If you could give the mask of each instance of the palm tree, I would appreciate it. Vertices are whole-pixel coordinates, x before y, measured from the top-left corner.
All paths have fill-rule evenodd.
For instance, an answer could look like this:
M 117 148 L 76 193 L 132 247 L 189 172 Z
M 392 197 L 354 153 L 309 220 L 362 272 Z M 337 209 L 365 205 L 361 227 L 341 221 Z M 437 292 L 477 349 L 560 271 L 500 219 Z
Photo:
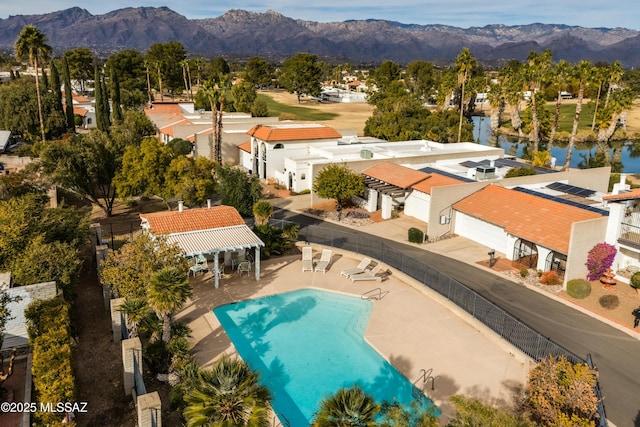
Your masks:
M 375 416 L 379 412 L 379 407 L 371 396 L 367 395 L 359 386 L 355 385 L 350 388 L 343 388 L 337 391 L 334 395 L 329 397 L 322 401 L 320 408 L 313 423 L 313 427 L 367 427 L 376 425 Z
M 212 137 L 210 140 L 210 158 L 222 166 L 222 150 L 221 146 L 222 130 L 222 119 L 225 102 L 225 98 L 224 91 L 220 90 L 219 86 L 212 81 L 208 81 L 203 84 L 202 89 L 209 100 L 212 113 L 212 124 L 213 132 Z
M 551 65 L 552 56 L 551 51 L 547 49 L 543 53 L 539 54 L 535 52 L 530 52 L 527 59 L 527 63 L 524 68 L 524 70 L 529 86 L 531 105 L 532 122 L 533 130 L 532 129 L 533 150 L 538 152 L 538 147 L 540 135 L 540 121 L 538 116 L 536 95 L 541 88 L 544 81 L 548 76 Z
M 565 170 L 569 170 L 572 154 L 572 150 L 574 146 L 581 112 L 584 93 L 586 87 L 591 78 L 593 70 L 592 64 L 588 61 L 583 60 L 573 67 L 573 75 L 578 82 L 578 96 L 574 118 L 571 135 L 570 136 L 564 168 Z
M 128 298 L 119 306 L 119 310 L 123 313 L 125 317 L 126 325 L 129 339 L 139 336 L 139 325 L 149 312 L 149 308 L 146 302 L 143 298 Z
M 465 89 L 465 85 L 468 80 L 475 65 L 476 61 L 468 48 L 463 48 L 456 58 L 455 64 L 458 75 L 458 83 L 461 84 L 460 111 L 460 115 L 458 133 L 457 142 L 461 142 L 462 125 L 464 109 Z
M 565 61 L 561 59 L 553 68 L 551 74 L 551 84 L 556 88 L 557 94 L 555 110 L 553 122 L 547 147 L 547 150 L 550 154 L 554 142 L 555 134 L 557 130 L 560 113 L 560 108 L 562 100 L 562 93 L 566 86 L 570 77 L 570 65 Z
M 39 29 L 32 25 L 24 26 L 15 42 L 14 48 L 16 58 L 19 62 L 26 56 L 36 72 L 36 80 L 35 78 L 37 96 L 37 100 L 42 142 L 46 141 L 42 103 L 40 91 L 39 74 L 40 59 L 47 61 L 53 49 L 47 44 L 47 37 Z
M 252 370 L 241 360 L 225 354 L 209 369 L 201 370 L 191 389 L 185 394 L 184 399 L 187 405 L 184 412 L 188 427 L 205 426 L 268 426 L 269 405 L 271 397 L 268 389 L 259 385 L 257 373 Z
M 192 294 L 192 289 L 185 273 L 175 268 L 167 267 L 155 273 L 151 278 L 147 294 L 147 300 L 150 307 L 155 311 L 158 318 L 162 320 L 163 324 L 162 341 L 168 343 L 171 338 L 171 319 L 173 314 L 183 306 L 186 301 Z

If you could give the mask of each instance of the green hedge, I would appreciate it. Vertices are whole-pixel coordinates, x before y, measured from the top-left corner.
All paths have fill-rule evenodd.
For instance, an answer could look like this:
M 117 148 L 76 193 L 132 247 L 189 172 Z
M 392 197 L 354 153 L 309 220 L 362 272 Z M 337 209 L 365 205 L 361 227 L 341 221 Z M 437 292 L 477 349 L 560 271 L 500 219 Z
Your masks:
M 70 328 L 69 304 L 58 298 L 32 302 L 25 311 L 30 342 L 33 348 L 32 368 L 33 382 L 37 395 L 38 402 L 74 402 L 76 393 L 72 365 L 72 354 Z M 51 412 L 37 412 L 35 416 L 38 425 L 58 425 L 62 415 Z
M 636 289 L 640 289 L 640 272 L 636 272 L 631 276 L 630 283 L 631 286 Z
M 408 230 L 408 238 L 409 242 L 416 243 L 423 243 L 424 241 L 424 234 L 420 229 L 413 227 Z
M 576 299 L 581 299 L 585 298 L 590 295 L 591 291 L 591 283 L 584 279 L 572 279 L 567 284 L 567 294 L 572 297 Z

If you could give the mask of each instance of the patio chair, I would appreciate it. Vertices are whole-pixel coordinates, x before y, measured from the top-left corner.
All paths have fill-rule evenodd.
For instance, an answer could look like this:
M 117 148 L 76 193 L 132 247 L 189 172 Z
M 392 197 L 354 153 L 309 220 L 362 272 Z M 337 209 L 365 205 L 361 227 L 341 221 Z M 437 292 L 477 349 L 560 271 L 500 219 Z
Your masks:
M 197 272 L 204 272 L 209 270 L 208 264 L 206 258 L 202 255 L 201 254 L 193 258 L 193 263 L 189 268 L 189 274 L 193 273 L 194 278 Z
M 315 271 L 321 271 L 325 274 L 327 268 L 331 262 L 332 254 L 332 250 L 328 249 L 323 249 L 320 260 L 318 262 L 315 267 Z
M 242 275 L 243 272 L 247 272 L 248 276 L 251 271 L 251 263 L 247 261 L 243 261 L 238 264 L 238 268 L 237 270 L 239 275 Z
M 232 253 L 231 251 L 231 261 L 232 269 L 236 269 L 236 268 L 240 262 L 239 258 L 239 254 L 237 251 L 233 251 Z
M 302 271 L 313 271 L 312 248 L 311 246 L 304 246 L 302 249 Z
M 364 257 L 356 267 L 345 269 L 341 271 L 341 275 L 348 277 L 352 275 L 363 273 L 367 267 L 368 267 L 372 260 L 368 257 Z
M 357 274 L 350 276 L 351 282 L 362 281 L 373 281 L 382 282 L 382 277 L 377 275 L 382 270 L 382 265 L 383 264 L 379 263 L 371 269 L 367 269 L 362 273 Z

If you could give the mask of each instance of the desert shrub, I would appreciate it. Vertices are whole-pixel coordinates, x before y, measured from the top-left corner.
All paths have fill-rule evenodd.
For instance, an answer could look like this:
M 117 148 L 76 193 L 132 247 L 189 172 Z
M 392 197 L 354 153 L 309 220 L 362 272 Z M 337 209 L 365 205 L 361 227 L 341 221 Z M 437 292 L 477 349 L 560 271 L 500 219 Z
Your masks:
M 590 295 L 591 291 L 591 283 L 584 279 L 572 279 L 567 284 L 567 294 L 573 298 L 577 299 L 581 299 L 585 298 Z
M 527 277 L 529 274 L 529 270 L 526 268 L 521 268 L 519 272 L 520 276 L 523 278 Z
M 595 280 L 601 276 L 606 271 L 610 268 L 613 263 L 617 251 L 614 246 L 606 243 L 598 243 L 589 251 L 586 265 L 589 272 L 587 276 L 587 280 Z
M 359 219 L 366 219 L 370 218 L 370 214 L 368 212 L 359 210 L 350 210 L 346 215 L 346 217 L 350 218 Z
M 305 189 L 299 192 L 298 193 L 299 195 L 310 194 L 310 189 Z
M 636 272 L 631 276 L 630 283 L 631 286 L 636 289 L 640 289 L 640 272 Z
M 150 343 L 143 348 L 143 357 L 147 365 L 153 374 L 167 373 L 171 362 L 171 352 L 167 349 L 167 345 L 163 341 L 159 340 Z
M 411 227 L 408 231 L 408 238 L 409 242 L 416 243 L 423 243 L 424 239 L 424 234 L 420 229 L 413 227 Z
M 540 277 L 540 283 L 549 286 L 556 286 L 562 284 L 562 281 L 558 276 L 556 271 L 546 271 L 548 272 L 543 272 Z
M 612 310 L 618 307 L 620 303 L 618 296 L 614 295 L 605 295 L 601 297 L 600 296 L 599 303 L 603 308 L 607 309 Z

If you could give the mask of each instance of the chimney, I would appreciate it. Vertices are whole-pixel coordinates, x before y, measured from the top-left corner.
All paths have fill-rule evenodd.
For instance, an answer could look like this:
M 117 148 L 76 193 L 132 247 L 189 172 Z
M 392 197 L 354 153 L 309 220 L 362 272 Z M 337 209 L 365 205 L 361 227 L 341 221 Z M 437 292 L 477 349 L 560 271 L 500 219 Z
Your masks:
M 179 201 L 178 202 L 178 212 L 182 213 L 183 211 L 183 203 L 185 203 L 181 200 Z
M 211 209 L 212 205 L 212 201 L 211 199 L 207 199 L 207 208 L 210 209 Z

